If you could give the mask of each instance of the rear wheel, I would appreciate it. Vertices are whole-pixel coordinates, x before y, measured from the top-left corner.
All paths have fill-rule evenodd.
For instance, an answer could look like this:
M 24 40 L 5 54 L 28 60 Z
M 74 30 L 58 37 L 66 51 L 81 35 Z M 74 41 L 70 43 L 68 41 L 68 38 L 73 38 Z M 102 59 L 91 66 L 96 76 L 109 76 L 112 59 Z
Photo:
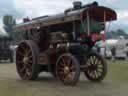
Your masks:
M 107 73 L 107 65 L 106 61 L 101 55 L 94 52 L 90 54 L 89 53 L 89 57 L 88 55 L 86 62 L 85 60 L 86 64 L 86 67 L 84 73 L 87 78 L 92 81 L 102 81 L 105 77 Z
M 57 61 L 56 66 L 56 74 L 59 80 L 61 81 L 66 85 L 72 85 L 72 86 L 76 84 L 78 82 L 80 74 L 80 65 L 77 59 L 72 55 L 68 53 L 65 53 L 61 55 Z
M 17 71 L 20 77 L 25 80 L 33 80 L 37 78 L 39 73 L 39 66 L 37 60 L 38 62 L 37 58 L 38 60 L 38 48 L 37 46 L 33 41 L 29 40 L 24 40 L 26 41 L 22 41 L 19 45 L 16 52 L 16 65 Z

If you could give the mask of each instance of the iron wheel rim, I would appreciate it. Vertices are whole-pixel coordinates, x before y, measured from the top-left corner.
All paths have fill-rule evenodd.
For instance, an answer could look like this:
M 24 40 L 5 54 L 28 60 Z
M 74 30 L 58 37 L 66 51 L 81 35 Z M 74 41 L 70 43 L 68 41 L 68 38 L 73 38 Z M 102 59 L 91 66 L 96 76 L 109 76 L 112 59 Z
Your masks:
M 57 77 L 61 82 L 62 80 L 63 84 L 67 85 L 71 85 L 72 86 L 76 85 L 77 81 L 78 82 L 80 74 L 80 65 L 76 58 L 72 55 L 67 53 L 63 53 L 65 54 L 61 55 L 57 61 L 56 70 Z
M 17 50 L 16 55 L 16 60 L 17 70 L 20 76 L 24 79 L 30 79 L 32 75 L 33 70 L 32 66 L 33 68 L 33 56 L 32 58 L 33 54 L 32 51 L 30 47 L 30 46 L 25 43 L 24 43 L 20 44 L 20 45 Z
M 94 80 L 99 81 L 103 79 L 106 74 L 106 63 L 105 63 L 103 58 L 98 57 L 95 55 L 91 55 L 93 56 L 90 56 L 86 63 L 86 71 L 85 72 L 88 77 L 92 80 Z

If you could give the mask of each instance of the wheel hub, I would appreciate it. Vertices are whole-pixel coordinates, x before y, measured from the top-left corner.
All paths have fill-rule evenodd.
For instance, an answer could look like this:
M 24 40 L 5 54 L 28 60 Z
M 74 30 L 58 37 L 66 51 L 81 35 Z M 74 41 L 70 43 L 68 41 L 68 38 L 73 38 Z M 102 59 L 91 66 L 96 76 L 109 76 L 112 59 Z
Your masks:
M 65 66 L 64 71 L 65 74 L 69 73 L 70 70 L 68 66 Z
M 24 57 L 23 60 L 24 64 L 27 64 L 29 60 L 28 57 Z
M 91 65 L 89 68 L 92 70 L 96 70 L 97 68 L 97 66 L 95 65 Z

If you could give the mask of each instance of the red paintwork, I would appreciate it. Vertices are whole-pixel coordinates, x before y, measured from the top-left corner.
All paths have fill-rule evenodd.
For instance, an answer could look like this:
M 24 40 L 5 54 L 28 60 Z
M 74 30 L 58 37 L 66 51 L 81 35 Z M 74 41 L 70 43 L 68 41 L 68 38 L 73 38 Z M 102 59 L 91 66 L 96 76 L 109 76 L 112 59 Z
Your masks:
M 105 42 L 105 35 L 104 34 L 94 33 L 89 36 L 91 36 L 91 40 L 94 42 L 101 40 L 104 40 Z

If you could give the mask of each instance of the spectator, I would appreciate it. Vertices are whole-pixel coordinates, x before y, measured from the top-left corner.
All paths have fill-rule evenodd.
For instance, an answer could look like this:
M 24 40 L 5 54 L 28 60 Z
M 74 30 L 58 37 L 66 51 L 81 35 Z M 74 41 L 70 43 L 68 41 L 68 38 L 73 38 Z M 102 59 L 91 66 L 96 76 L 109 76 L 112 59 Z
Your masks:
M 116 47 L 114 45 L 111 49 L 112 56 L 112 60 L 115 61 L 116 51 Z

